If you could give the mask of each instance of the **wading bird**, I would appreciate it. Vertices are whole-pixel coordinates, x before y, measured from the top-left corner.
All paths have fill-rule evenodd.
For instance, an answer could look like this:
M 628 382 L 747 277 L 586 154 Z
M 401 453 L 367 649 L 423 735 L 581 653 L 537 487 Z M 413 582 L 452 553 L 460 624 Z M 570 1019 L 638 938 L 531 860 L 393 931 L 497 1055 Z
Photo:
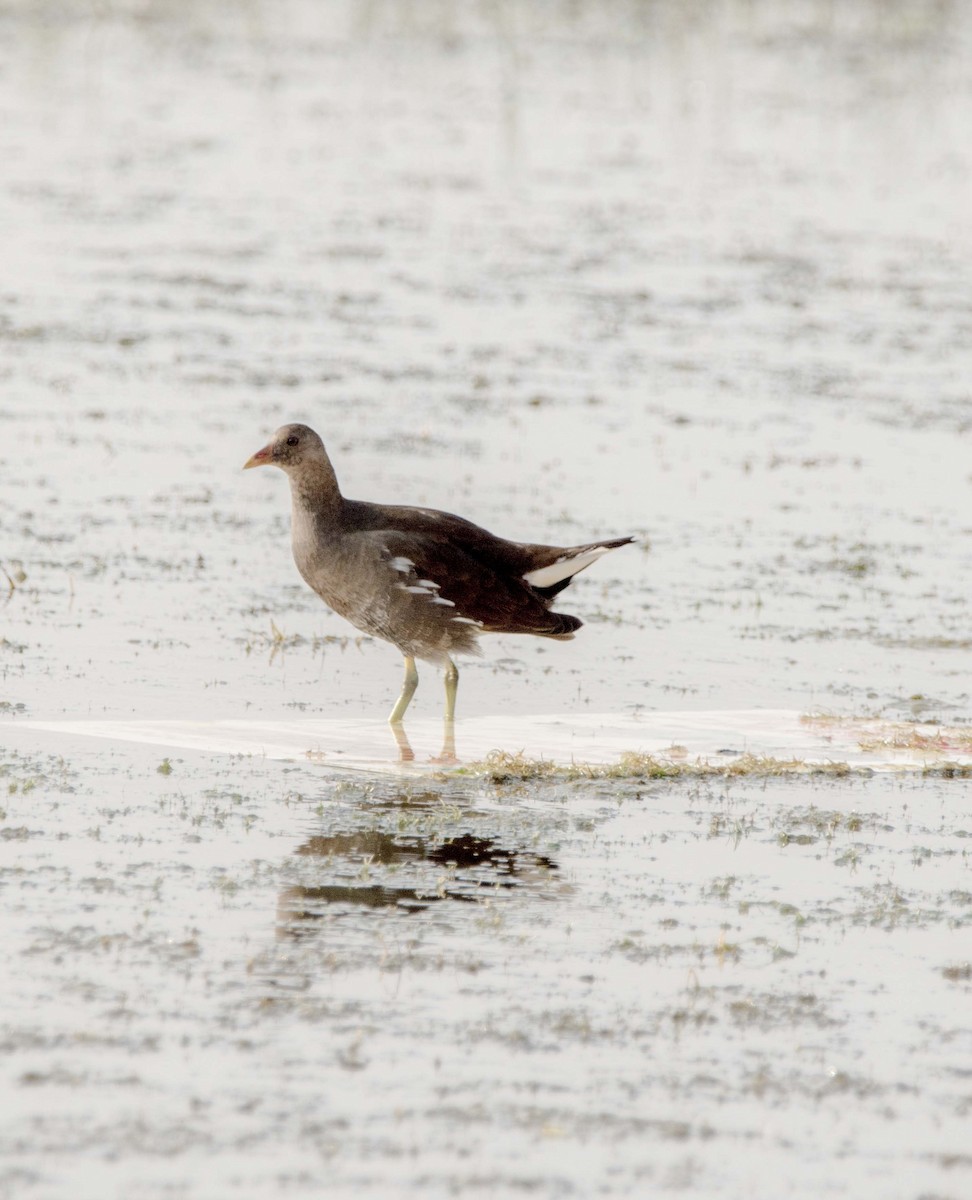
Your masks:
M 571 639 L 582 623 L 577 617 L 550 611 L 554 598 L 578 573 L 606 553 L 635 540 L 631 536 L 567 547 L 518 543 L 498 537 L 459 516 L 427 508 L 377 504 L 347 499 L 341 494 L 333 468 L 321 438 L 305 424 L 288 424 L 277 430 L 268 444 L 250 457 L 244 468 L 271 465 L 282 469 L 289 478 L 292 497 L 292 549 L 297 568 L 306 582 L 333 610 L 363 632 L 394 644 L 405 658 L 404 686 L 388 719 L 393 726 L 400 724 L 418 684 L 416 658 L 445 666 L 446 724 L 454 721 L 458 673 L 452 655 L 480 653 L 478 639 L 482 633 L 527 634 L 561 640 Z

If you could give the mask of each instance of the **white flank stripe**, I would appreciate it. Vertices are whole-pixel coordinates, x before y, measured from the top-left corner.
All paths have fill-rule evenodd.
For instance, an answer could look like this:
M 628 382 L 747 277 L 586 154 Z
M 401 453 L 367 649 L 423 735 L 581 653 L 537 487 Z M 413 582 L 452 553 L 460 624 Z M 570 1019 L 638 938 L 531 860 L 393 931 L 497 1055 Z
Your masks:
M 560 558 L 550 565 L 525 573 L 522 578 L 531 585 L 537 587 L 548 587 L 574 575 L 610 551 L 612 547 L 598 546 L 571 557 L 567 556 Z
M 389 559 L 389 565 L 395 570 L 403 573 L 407 573 L 414 567 L 414 563 L 406 557 L 402 556 L 397 556 Z

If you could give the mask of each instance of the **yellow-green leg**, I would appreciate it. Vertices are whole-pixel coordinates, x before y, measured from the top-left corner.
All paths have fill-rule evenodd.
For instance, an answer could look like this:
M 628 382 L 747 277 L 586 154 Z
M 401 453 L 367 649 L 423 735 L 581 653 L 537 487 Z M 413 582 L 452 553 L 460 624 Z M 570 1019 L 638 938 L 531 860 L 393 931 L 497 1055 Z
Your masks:
M 456 665 L 452 660 L 448 658 L 448 666 L 445 673 L 446 704 L 445 709 L 445 720 L 448 725 L 454 722 L 456 697 L 459 675 Z
M 388 719 L 390 724 L 396 724 L 401 722 L 414 694 L 418 684 L 418 675 L 414 658 L 408 655 L 404 656 L 405 671 L 402 690 Z

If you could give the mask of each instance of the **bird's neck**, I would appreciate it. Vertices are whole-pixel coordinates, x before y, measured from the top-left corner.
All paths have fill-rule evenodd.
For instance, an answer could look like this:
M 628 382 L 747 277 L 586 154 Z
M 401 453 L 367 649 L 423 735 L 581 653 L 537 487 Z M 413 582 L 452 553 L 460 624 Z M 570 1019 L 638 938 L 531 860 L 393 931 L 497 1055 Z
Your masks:
M 344 503 L 333 468 L 327 459 L 305 465 L 302 471 L 290 475 L 293 513 L 296 517 L 298 512 L 325 518 L 336 516 Z

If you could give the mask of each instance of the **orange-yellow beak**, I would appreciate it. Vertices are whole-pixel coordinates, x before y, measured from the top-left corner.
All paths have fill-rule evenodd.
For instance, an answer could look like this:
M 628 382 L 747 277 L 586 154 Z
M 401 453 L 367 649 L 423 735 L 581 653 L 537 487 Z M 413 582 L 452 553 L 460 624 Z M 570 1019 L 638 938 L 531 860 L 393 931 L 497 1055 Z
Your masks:
M 272 445 L 267 445 L 252 455 L 244 464 L 243 469 L 251 468 L 269 464 L 272 459 Z

